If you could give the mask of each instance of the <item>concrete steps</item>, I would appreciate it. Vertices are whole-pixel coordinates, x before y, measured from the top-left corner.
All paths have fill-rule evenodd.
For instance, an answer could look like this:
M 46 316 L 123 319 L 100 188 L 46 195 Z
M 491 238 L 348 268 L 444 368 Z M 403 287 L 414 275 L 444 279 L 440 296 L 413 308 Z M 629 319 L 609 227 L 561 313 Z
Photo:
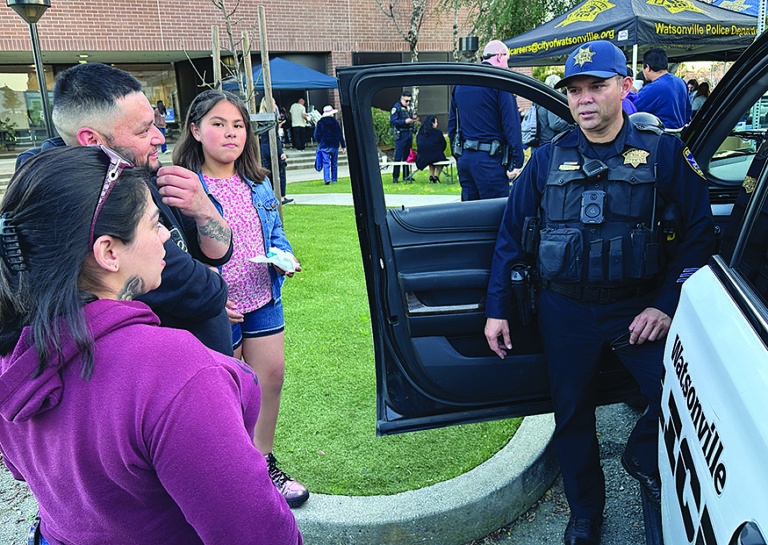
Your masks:
M 308 147 L 303 151 L 294 150 L 289 148 L 283 148 L 287 156 L 287 164 L 286 169 L 287 171 L 303 169 L 310 169 L 314 168 L 316 152 L 316 148 L 310 148 Z M 340 153 L 338 159 L 338 163 L 339 167 L 348 165 L 347 155 Z

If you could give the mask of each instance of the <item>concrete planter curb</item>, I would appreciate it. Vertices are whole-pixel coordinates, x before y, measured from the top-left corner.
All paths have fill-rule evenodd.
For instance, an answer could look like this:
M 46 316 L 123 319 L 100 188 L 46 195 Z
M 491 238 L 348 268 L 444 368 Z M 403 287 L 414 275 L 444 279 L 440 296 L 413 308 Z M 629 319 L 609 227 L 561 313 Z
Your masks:
M 354 497 L 313 494 L 305 505 L 293 511 L 306 545 L 378 545 L 391 544 L 404 545 L 430 543 L 445 545 L 462 545 L 474 539 L 478 539 L 507 524 L 526 511 L 551 485 L 559 470 L 551 439 L 555 428 L 552 414 L 526 417 L 508 445 L 487 461 L 470 471 L 453 479 L 428 487 L 391 496 Z

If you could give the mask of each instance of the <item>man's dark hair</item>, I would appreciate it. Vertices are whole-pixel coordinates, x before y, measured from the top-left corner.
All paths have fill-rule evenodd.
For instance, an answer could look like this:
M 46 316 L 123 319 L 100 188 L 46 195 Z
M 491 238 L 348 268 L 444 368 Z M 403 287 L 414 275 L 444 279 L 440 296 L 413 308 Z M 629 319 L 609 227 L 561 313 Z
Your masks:
M 116 110 L 116 101 L 130 94 L 143 92 L 141 83 L 131 74 L 105 64 L 89 63 L 75 66 L 64 71 L 57 76 L 54 88 L 54 105 L 52 117 L 53 122 L 60 135 L 68 145 L 76 145 L 77 131 L 86 126 L 103 132 Z
M 401 97 L 412 97 L 412 95 L 411 91 L 407 90 L 403 90 L 401 94 Z
M 84 303 L 95 298 L 91 292 L 102 286 L 86 259 L 93 251 L 89 244 L 91 223 L 110 161 L 109 157 L 97 146 L 65 146 L 42 152 L 28 160 L 14 175 L 9 185 L 0 210 L 5 218 L 11 218 L 25 268 L 15 272 L 5 259 L 0 259 L 0 355 L 8 354 L 17 343 L 23 327 L 30 326 L 39 361 L 36 376 L 43 372 L 48 365 L 58 365 L 65 345 L 64 337 L 70 336 L 83 356 L 83 377 L 88 378 L 91 372 L 93 340 L 86 327 L 82 307 Z M 107 234 L 127 244 L 134 240 L 139 222 L 146 210 L 149 169 L 129 168 L 121 173 L 103 204 L 94 227 L 94 239 Z
M 654 48 L 645 52 L 643 56 L 643 65 L 649 67 L 649 69 L 656 72 L 668 69 L 668 60 L 666 52 L 660 48 Z

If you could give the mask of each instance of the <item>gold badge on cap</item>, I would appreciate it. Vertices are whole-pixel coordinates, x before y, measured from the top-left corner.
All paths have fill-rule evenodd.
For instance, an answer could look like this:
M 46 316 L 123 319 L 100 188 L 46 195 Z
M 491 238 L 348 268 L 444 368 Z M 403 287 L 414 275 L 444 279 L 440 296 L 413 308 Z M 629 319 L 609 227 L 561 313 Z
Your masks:
M 591 46 L 586 46 L 586 47 L 579 49 L 578 53 L 574 57 L 574 63 L 578 65 L 583 67 L 583 65 L 589 62 L 592 63 L 592 57 L 597 53 L 591 50 Z
M 629 164 L 636 168 L 641 164 L 647 164 L 646 158 L 651 154 L 644 150 L 634 148 L 629 150 L 628 150 L 623 153 L 624 160 L 624 164 Z

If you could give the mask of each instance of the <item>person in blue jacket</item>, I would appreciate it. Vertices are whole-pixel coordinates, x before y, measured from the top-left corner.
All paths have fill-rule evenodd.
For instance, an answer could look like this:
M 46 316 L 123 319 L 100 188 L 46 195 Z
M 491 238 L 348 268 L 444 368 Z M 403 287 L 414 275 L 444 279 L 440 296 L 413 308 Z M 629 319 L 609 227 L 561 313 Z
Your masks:
M 660 48 L 654 48 L 645 52 L 643 56 L 643 73 L 648 83 L 644 84 L 633 102 L 638 111 L 652 113 L 658 117 L 667 129 L 680 129 L 691 120 L 692 106 L 689 98 L 687 84 L 681 79 L 668 72 L 668 61 L 666 52 Z
M 621 100 L 631 88 L 623 53 L 608 41 L 593 41 L 578 47 L 567 59 L 564 79 L 557 85 L 566 87 L 570 111 L 578 126 L 535 151 L 507 201 L 495 248 L 487 294 L 485 334 L 491 349 L 502 358 L 512 349 L 508 319 L 516 303 L 520 304 L 511 284 L 511 272 L 527 273 L 526 265 L 535 261 L 542 289 L 537 301 L 539 327 L 543 340 L 556 422 L 554 438 L 571 515 L 564 537 L 565 545 L 598 545 L 605 503 L 605 489 L 595 429 L 596 383 L 603 349 L 609 346 L 632 374 L 650 403 L 634 427 L 622 457 L 622 465 L 637 480 L 658 509 L 661 498 L 657 463 L 663 344 L 678 301 L 682 282 L 697 268 L 704 265 L 714 249 L 714 223 L 709 204 L 707 182 L 690 152 L 678 138 L 653 127 L 633 124 L 622 110 Z M 658 219 L 669 216 L 672 238 L 659 231 Z M 523 238 L 524 225 L 531 228 L 538 222 L 538 237 Z
M 416 125 L 415 124 L 418 118 L 411 106 L 412 98 L 412 93 L 407 90 L 403 90 L 399 101 L 393 107 L 390 113 L 390 125 L 392 128 L 395 141 L 395 150 L 394 161 L 399 162 L 404 162 L 408 157 L 411 150 Z M 400 165 L 393 166 L 393 183 L 399 183 Z M 403 166 L 403 181 L 409 180 L 410 170 L 408 166 Z
M 340 146 L 343 153 L 346 152 L 346 146 L 340 125 L 333 115 L 338 112 L 329 105 L 325 105 L 322 116 L 315 126 L 314 137 L 318 145 L 318 151 L 321 155 L 322 159 L 324 181 L 325 185 L 337 182 L 338 156 Z
M 232 355 L 230 326 L 226 311 L 227 287 L 221 276 L 209 268 L 224 265 L 232 255 L 232 237 L 230 227 L 205 196 L 194 173 L 177 166 L 159 167 L 158 148 L 165 140 L 154 123 L 154 114 L 138 80 L 130 74 L 105 64 L 89 63 L 75 66 L 58 74 L 54 88 L 53 122 L 61 137 L 46 140 L 41 147 L 28 150 L 19 155 L 16 165 L 17 169 L 28 159 L 41 151 L 65 145 L 104 145 L 114 150 L 137 166 L 148 166 L 158 173 L 153 183 L 148 184 L 153 199 L 160 210 L 161 221 L 170 232 L 170 237 L 165 243 L 166 254 L 161 287 L 138 297 L 160 318 L 162 326 L 188 330 L 208 347 L 227 355 Z
M 448 125 L 450 142 L 453 150 L 462 149 L 457 159 L 457 170 L 462 190 L 461 195 L 462 201 L 485 199 L 508 196 L 510 184 L 519 174 L 524 162 L 519 110 L 515 96 L 511 93 L 491 88 L 457 85 L 454 89 L 451 101 Z M 482 57 L 484 65 L 508 68 L 509 49 L 500 40 L 493 40 L 485 46 Z

